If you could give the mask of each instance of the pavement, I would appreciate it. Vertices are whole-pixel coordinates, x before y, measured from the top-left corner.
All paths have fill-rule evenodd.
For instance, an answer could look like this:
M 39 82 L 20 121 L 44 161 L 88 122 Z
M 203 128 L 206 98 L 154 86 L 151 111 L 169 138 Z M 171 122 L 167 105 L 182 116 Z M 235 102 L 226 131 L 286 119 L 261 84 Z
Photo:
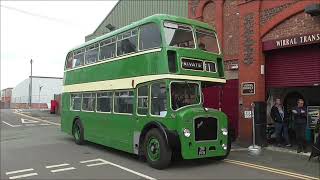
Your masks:
M 223 161 L 201 160 L 175 160 L 169 168 L 162 170 L 157 170 L 148 166 L 146 162 L 140 160 L 137 156 L 89 142 L 81 146 L 75 144 L 72 137 L 60 131 L 60 117 L 47 111 L 31 110 L 1 110 L 1 174 L 0 179 L 320 179 L 320 163 L 315 159 L 308 161 L 308 155 L 299 155 L 295 153 L 281 152 L 266 148 L 263 149 L 261 155 L 250 155 L 246 148 L 234 145 L 228 159 Z

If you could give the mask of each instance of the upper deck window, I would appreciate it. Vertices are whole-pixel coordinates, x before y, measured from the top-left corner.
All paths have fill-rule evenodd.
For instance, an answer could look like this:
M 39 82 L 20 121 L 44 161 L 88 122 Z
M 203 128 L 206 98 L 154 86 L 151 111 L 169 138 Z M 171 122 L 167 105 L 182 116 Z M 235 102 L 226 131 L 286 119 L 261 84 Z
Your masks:
M 161 46 L 161 38 L 159 26 L 153 23 L 149 23 L 140 27 L 139 48 L 140 50 L 144 50 L 148 49 L 157 48 Z
M 82 66 L 84 63 L 84 49 L 81 49 L 74 52 L 73 67 L 73 68 L 75 67 Z
M 115 37 L 113 38 L 107 39 L 100 42 L 100 51 L 99 60 L 102 60 L 112 58 L 116 56 L 116 39 Z
M 137 52 L 137 42 L 138 37 L 137 35 L 137 31 L 136 29 L 134 30 L 128 31 L 122 34 L 118 35 L 117 48 L 117 55 L 119 56 L 130 53 L 135 52 Z
M 86 64 L 88 64 L 95 63 L 98 59 L 99 44 L 97 43 L 92 45 L 91 45 L 86 48 L 85 58 Z
M 189 48 L 195 48 L 194 40 L 193 36 L 192 29 L 191 27 L 187 25 L 183 25 L 170 22 L 165 22 L 164 24 L 164 28 L 166 43 L 170 46 L 180 47 Z
M 73 62 L 73 54 L 71 51 L 67 56 L 66 65 L 66 69 L 68 69 L 72 68 Z
M 212 31 L 205 30 L 201 29 L 197 29 L 196 32 L 197 44 L 199 49 L 210 52 L 218 54 L 220 53 L 218 43 L 216 36 L 216 34 Z

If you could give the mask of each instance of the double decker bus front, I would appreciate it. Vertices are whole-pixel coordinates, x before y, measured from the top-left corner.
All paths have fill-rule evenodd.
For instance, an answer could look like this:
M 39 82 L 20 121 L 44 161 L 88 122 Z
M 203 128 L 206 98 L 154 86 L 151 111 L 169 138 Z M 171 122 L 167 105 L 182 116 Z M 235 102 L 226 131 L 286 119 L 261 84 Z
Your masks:
M 185 159 L 190 159 L 212 157 L 223 157 L 227 155 L 229 150 L 228 147 L 228 123 L 226 115 L 224 113 L 214 109 L 209 109 L 202 106 L 203 99 L 201 91 L 201 81 L 177 81 L 173 80 L 169 82 L 170 90 L 170 103 L 171 109 L 177 123 L 177 132 L 179 136 L 182 157 Z

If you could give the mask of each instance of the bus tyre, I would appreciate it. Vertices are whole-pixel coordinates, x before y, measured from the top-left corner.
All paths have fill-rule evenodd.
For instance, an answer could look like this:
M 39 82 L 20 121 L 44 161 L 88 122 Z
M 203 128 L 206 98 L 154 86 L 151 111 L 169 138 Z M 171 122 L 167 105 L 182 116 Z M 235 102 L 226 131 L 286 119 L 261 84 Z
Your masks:
M 84 130 L 80 120 L 76 120 L 73 126 L 73 130 L 72 131 L 74 139 L 76 144 L 80 145 L 84 144 Z
M 163 169 L 167 167 L 168 167 L 171 162 L 172 151 L 168 144 L 167 144 L 165 139 L 162 134 L 158 129 L 151 129 L 146 135 L 145 139 L 144 140 L 144 154 L 149 165 L 154 168 L 159 169 Z
M 223 159 L 227 158 L 230 153 L 231 149 L 231 137 L 229 134 L 228 137 L 227 150 L 226 155 L 222 156 L 215 157 L 212 159 L 217 160 L 225 160 Z

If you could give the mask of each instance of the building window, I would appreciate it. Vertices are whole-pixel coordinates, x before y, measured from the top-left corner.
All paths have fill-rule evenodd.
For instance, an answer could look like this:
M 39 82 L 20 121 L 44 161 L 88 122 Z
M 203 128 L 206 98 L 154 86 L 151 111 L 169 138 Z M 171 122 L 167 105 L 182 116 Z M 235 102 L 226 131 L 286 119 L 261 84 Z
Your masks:
M 156 83 L 152 84 L 151 89 L 151 114 L 153 115 L 157 115 L 162 117 L 166 116 L 167 112 L 167 108 L 166 106 L 167 102 L 166 97 L 166 87 L 164 82 L 160 82 L 162 83 Z
M 71 110 L 80 110 L 81 108 L 81 94 L 71 94 L 71 106 L 70 104 Z
M 81 50 L 78 50 L 74 52 L 73 67 L 78 67 L 83 65 L 84 63 L 84 49 L 79 49 Z
M 151 24 L 147 24 L 140 27 L 139 47 L 140 50 L 150 49 L 160 47 L 161 45 L 161 38 L 160 31 L 159 27 L 155 24 L 153 23 L 149 23 Z
M 97 111 L 100 112 L 110 112 L 112 111 L 113 93 L 111 92 L 104 92 L 100 93 L 97 93 Z
M 99 48 L 99 44 L 94 44 L 86 48 L 85 58 L 86 64 L 88 64 L 95 63 L 98 59 Z
M 116 42 L 115 38 L 111 38 L 100 42 L 100 51 L 99 60 L 102 60 L 111 58 L 115 57 L 116 53 L 116 47 L 115 40 Z
M 117 55 L 119 56 L 130 53 L 135 52 L 137 52 L 137 30 L 133 30 L 126 32 L 118 36 L 117 47 Z
M 95 103 L 96 95 L 95 93 L 84 93 L 82 97 L 83 98 L 82 101 L 82 110 L 87 111 L 94 111 L 95 107 Z
M 119 92 L 115 92 L 114 99 L 114 112 L 119 113 L 127 113 L 132 114 L 133 112 L 133 91 L 121 91 Z
M 142 86 L 138 88 L 138 100 L 137 113 L 141 115 L 147 115 L 148 113 L 148 86 L 146 85 L 144 86 Z

